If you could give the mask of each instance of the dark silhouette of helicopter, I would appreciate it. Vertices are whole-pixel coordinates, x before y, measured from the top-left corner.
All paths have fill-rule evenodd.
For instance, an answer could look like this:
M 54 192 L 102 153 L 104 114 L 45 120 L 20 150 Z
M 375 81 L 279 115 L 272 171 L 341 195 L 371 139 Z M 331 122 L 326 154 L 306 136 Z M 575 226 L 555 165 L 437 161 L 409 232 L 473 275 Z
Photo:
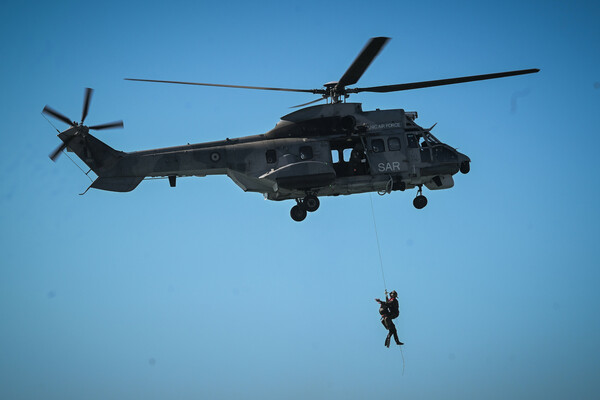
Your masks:
M 357 82 L 389 39 L 384 36 L 371 39 L 339 81 L 326 83 L 322 89 L 295 89 L 140 79 L 126 80 L 178 84 L 283 91 L 302 92 L 320 95 L 319 99 L 297 106 L 302 107 L 324 100 L 328 104 L 306 107 L 282 117 L 275 128 L 263 134 L 219 141 L 127 153 L 115 150 L 91 135 L 88 131 L 123 127 L 122 121 L 93 126 L 84 126 L 93 90 L 86 88 L 81 122 L 77 123 L 47 106 L 42 111 L 71 126 L 57 136 L 64 142 L 49 156 L 54 161 L 65 148 L 73 152 L 99 176 L 89 187 L 108 191 L 125 192 L 135 189 L 144 178 L 168 177 L 171 187 L 175 187 L 177 177 L 226 174 L 245 191 L 263 193 L 268 200 L 294 199 L 296 203 L 291 210 L 291 217 L 296 221 L 304 220 L 308 212 L 315 212 L 320 206 L 319 196 L 334 196 L 377 191 L 381 194 L 418 188 L 413 204 L 418 209 L 425 207 L 428 201 L 422 192 L 424 186 L 431 190 L 448 189 L 454 186 L 453 175 L 459 172 L 466 174 L 470 169 L 470 158 L 437 139 L 430 131 L 416 124 L 417 112 L 407 112 L 402 109 L 363 111 L 360 103 L 345 102 L 350 94 L 364 92 L 386 93 L 534 73 L 540 69 L 529 69 L 447 79 L 361 88 L 347 88 Z

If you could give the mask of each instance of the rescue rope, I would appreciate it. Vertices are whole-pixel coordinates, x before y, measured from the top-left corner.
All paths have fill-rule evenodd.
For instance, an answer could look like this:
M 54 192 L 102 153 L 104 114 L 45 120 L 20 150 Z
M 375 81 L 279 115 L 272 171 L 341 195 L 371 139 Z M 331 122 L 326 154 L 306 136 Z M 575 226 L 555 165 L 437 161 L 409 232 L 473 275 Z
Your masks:
M 401 353 L 402 357 L 402 365 L 403 367 L 402 372 L 402 376 L 404 376 L 405 364 L 404 356 L 403 355 L 402 346 L 399 346 L 400 348 Z
M 378 232 L 375 218 L 373 202 L 371 193 L 369 193 L 372 215 L 375 233 L 378 251 L 380 264 L 381 271 L 384 288 L 386 296 L 387 296 L 387 287 L 384 273 L 382 257 L 381 253 L 380 244 L 378 236 Z
M 380 266 L 386 299 L 388 294 L 387 287 L 385 279 L 383 264 L 378 233 L 375 216 L 373 202 L 371 193 L 369 193 L 370 202 L 371 208 L 374 227 L 377 245 L 378 251 L 379 256 Z M 405 361 L 401 345 L 400 348 L 402 359 L 402 376 L 404 376 L 405 365 Z M 389 181 L 393 183 L 392 179 Z

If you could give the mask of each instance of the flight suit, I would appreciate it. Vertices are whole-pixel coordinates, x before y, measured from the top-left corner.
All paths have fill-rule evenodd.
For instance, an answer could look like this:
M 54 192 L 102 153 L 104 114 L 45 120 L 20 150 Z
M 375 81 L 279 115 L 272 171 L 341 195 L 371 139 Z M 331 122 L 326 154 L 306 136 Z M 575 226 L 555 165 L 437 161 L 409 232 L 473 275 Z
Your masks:
M 385 346 L 389 347 L 392 335 L 397 345 L 402 345 L 403 343 L 399 341 L 396 328 L 394 322 L 393 324 L 393 319 L 397 318 L 399 314 L 399 304 L 396 298 L 386 298 L 386 302 L 380 302 L 380 307 L 379 311 L 381 316 L 381 321 L 384 327 L 388 330 L 388 334 L 385 340 Z

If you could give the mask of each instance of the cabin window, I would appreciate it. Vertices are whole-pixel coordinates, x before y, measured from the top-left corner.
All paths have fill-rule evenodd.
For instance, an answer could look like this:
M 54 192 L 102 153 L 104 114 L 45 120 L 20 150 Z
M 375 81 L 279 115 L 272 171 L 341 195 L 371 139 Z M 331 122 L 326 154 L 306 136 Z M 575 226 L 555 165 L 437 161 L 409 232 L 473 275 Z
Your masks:
M 401 149 L 401 143 L 399 138 L 395 137 L 392 137 L 388 139 L 388 149 L 391 151 L 396 151 Z
M 332 167 L 334 168 L 335 172 L 338 177 L 346 177 L 358 175 L 365 175 L 369 173 L 369 164 L 365 153 L 363 144 L 361 142 L 361 138 L 357 137 L 352 137 L 349 139 L 345 137 L 330 142 Z
M 373 152 L 377 153 L 380 152 L 384 152 L 385 150 L 384 142 L 383 139 L 373 139 L 371 143 L 372 148 Z
M 335 163 L 345 163 L 349 162 L 352 156 L 353 149 L 351 148 L 345 148 L 341 149 L 333 149 L 331 150 L 332 162 Z
M 339 153 L 337 149 L 333 149 L 331 150 L 332 162 L 334 163 L 338 163 L 340 161 L 339 157 Z
M 277 159 L 276 151 L 272 149 L 266 151 L 266 162 L 270 164 L 274 163 L 278 160 Z
M 343 151 L 343 160 L 344 162 L 348 162 L 350 159 L 352 152 L 352 148 L 345 148 Z
M 313 154 L 312 147 L 308 146 L 303 146 L 301 147 L 300 148 L 300 156 L 301 160 L 309 160 L 313 158 Z
M 419 146 L 418 140 L 416 136 L 413 134 L 407 134 L 407 140 L 409 149 L 410 148 L 418 148 Z

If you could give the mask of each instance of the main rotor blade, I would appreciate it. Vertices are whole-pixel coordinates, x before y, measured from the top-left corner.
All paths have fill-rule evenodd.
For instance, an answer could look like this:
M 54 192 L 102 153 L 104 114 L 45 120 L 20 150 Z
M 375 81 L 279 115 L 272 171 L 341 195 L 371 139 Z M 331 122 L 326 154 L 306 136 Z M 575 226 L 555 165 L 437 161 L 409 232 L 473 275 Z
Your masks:
M 371 92 L 376 92 L 380 93 L 391 92 L 438 86 L 484 80 L 527 74 L 540 72 L 540 69 L 527 69 L 525 70 L 521 70 L 479 75 L 447 79 L 400 84 L 379 86 L 363 88 L 354 88 L 346 90 L 348 93 Z
M 86 88 L 84 97 L 84 101 L 81 123 L 82 125 L 88 113 L 89 106 L 91 98 L 93 91 L 94 90 L 90 88 Z
M 123 120 L 119 121 L 98 125 L 88 127 L 88 129 L 97 130 L 109 129 L 114 128 L 122 128 L 124 127 Z
M 278 91 L 301 92 L 319 94 L 325 94 L 325 90 L 321 89 L 293 89 L 285 88 L 263 87 L 250 86 L 234 85 L 216 84 L 206 83 L 188 82 L 176 81 L 154 80 L 146 79 L 125 78 L 123 79 L 131 81 L 152 82 L 162 83 L 179 84 L 189 85 L 210 86 L 216 87 L 239 88 L 247 89 L 268 90 Z
M 67 117 L 55 110 L 46 105 L 43 110 L 42 112 L 60 120 L 64 122 L 69 125 L 73 126 L 73 121 L 72 121 Z
M 289 108 L 296 108 L 305 106 L 321 101 L 327 99 L 323 97 L 309 102 L 298 105 L 292 106 Z
M 349 85 L 355 84 L 363 74 L 390 38 L 386 37 L 377 37 L 369 39 L 370 40 L 338 82 L 335 88 L 343 88 Z

